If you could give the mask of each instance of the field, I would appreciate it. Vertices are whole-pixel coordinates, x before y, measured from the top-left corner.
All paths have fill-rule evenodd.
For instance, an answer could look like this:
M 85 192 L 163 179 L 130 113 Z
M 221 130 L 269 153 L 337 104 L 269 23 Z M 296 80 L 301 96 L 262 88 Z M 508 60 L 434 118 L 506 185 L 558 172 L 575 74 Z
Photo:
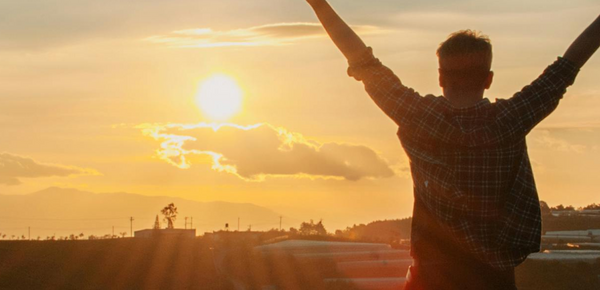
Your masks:
M 324 261 L 303 262 L 288 256 L 269 257 L 256 254 L 252 250 L 254 242 L 232 240 L 213 245 L 208 239 L 183 239 L 164 238 L 160 239 L 124 239 L 81 241 L 0 241 L 0 289 L 207 289 L 224 290 L 235 289 L 235 283 L 246 285 L 248 289 L 261 289 L 265 285 L 272 285 L 279 289 L 297 290 L 302 289 L 356 289 L 347 284 L 324 284 L 323 278 L 340 277 L 335 265 Z M 600 263 L 565 263 L 532 260 L 526 262 L 517 269 L 517 282 L 520 290 L 599 289 Z M 397 273 L 400 278 L 405 273 Z
M 209 247 L 202 239 L 166 239 L 158 240 L 128 239 L 116 239 L 112 240 L 88 241 L 24 242 L 0 242 L 0 288 L 5 289 L 226 289 L 216 273 Z

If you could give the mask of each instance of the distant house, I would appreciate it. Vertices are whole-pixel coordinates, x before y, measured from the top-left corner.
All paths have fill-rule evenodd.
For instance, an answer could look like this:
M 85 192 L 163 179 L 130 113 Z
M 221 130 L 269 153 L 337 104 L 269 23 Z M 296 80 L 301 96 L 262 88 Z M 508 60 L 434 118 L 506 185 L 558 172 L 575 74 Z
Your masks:
M 153 229 L 148 229 L 136 231 L 134 233 L 134 238 L 147 238 L 168 237 L 196 238 L 196 229 L 175 229 L 173 228 L 161 229 L 159 220 L 157 215 Z
M 134 231 L 134 238 L 147 238 L 168 237 L 196 238 L 196 229 L 146 229 L 144 230 Z
M 576 216 L 598 217 L 600 217 L 600 210 L 591 209 L 587 209 L 585 210 L 552 210 L 552 215 L 555 217 Z
M 582 210 L 580 213 L 580 215 L 585 216 L 596 216 L 600 217 L 600 210 L 595 210 L 589 209 L 587 210 Z

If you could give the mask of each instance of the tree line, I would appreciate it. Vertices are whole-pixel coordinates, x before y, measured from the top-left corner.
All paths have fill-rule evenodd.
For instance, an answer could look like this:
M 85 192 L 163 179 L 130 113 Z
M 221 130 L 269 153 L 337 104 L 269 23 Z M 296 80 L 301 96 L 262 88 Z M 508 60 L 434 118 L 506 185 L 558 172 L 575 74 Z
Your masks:
M 600 204 L 595 203 L 582 207 L 575 208 L 575 207 L 571 205 L 565 206 L 562 204 L 553 207 L 549 207 L 547 203 L 543 201 L 540 201 L 540 203 L 542 210 L 546 209 L 552 211 L 563 211 L 584 210 L 600 210 Z

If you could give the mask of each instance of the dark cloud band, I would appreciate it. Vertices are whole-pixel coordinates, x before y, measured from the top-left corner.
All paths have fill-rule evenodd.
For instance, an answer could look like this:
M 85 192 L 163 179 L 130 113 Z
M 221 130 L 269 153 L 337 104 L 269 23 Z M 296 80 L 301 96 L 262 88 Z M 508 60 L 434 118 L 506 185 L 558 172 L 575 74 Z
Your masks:
M 40 163 L 31 158 L 5 153 L 0 153 L 0 184 L 5 185 L 17 185 L 21 184 L 20 178 L 58 177 L 64 177 L 76 175 L 100 175 L 96 170 L 68 166 Z

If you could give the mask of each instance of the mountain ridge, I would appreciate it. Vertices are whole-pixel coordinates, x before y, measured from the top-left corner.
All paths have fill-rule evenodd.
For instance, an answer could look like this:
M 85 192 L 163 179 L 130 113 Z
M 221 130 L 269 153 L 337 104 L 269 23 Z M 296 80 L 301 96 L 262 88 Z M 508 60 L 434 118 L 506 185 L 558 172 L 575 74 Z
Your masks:
M 193 227 L 197 229 L 197 234 L 224 229 L 226 224 L 231 225 L 230 229 L 237 229 L 238 216 L 241 220 L 239 230 L 245 230 L 251 227 L 255 230 L 266 230 L 279 227 L 279 220 L 280 214 L 268 208 L 250 203 L 236 203 L 220 201 L 206 202 L 200 202 L 178 197 L 158 196 L 147 196 L 140 194 L 123 192 L 107 193 L 96 193 L 72 188 L 51 187 L 24 195 L 0 195 L 0 233 L 21 236 L 31 228 L 34 233 L 31 237 L 54 235 L 58 236 L 82 232 L 86 235 L 104 235 L 112 232 L 112 226 L 117 233 L 126 232 L 128 237 L 131 233 L 131 226 L 135 230 L 145 229 L 153 226 L 156 215 L 161 216 L 160 210 L 170 203 L 174 203 L 178 208 L 179 214 L 174 226 L 178 228 L 189 228 L 193 218 Z M 129 217 L 134 217 L 134 223 L 130 223 Z M 189 218 L 186 225 L 185 216 Z

